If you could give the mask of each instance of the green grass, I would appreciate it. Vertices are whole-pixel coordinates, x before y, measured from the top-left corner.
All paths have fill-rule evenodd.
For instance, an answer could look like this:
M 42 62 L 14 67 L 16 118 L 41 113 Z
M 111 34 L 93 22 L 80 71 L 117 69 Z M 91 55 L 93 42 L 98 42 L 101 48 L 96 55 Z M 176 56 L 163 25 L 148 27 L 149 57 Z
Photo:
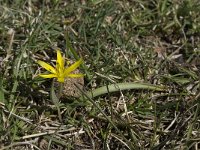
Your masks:
M 39 1 L 17 0 L 13 1 L 1 0 L 0 5 L 0 111 L 0 149 L 45 149 L 149 149 L 199 149 L 200 132 L 199 128 L 200 98 L 200 85 L 199 81 L 200 75 L 200 37 L 200 17 L 199 13 L 200 5 L 199 0 L 182 0 L 178 1 L 168 0 L 139 0 L 131 1 L 107 0 L 73 1 L 51 0 Z M 83 96 L 82 98 L 70 97 L 63 97 L 59 104 L 62 120 L 58 116 L 57 107 L 50 98 L 51 80 L 42 79 L 37 77 L 41 69 L 36 61 L 41 60 L 51 63 L 56 59 L 56 48 L 60 48 L 69 59 L 74 61 L 81 57 L 85 60 L 80 72 L 86 73 L 84 89 L 80 91 Z M 133 88 L 127 87 L 123 90 L 115 89 L 109 92 L 109 88 L 119 83 L 133 83 L 164 87 L 163 92 L 146 88 Z M 100 87 L 104 87 L 103 93 L 97 94 Z M 95 97 L 86 94 L 92 91 L 95 93 Z

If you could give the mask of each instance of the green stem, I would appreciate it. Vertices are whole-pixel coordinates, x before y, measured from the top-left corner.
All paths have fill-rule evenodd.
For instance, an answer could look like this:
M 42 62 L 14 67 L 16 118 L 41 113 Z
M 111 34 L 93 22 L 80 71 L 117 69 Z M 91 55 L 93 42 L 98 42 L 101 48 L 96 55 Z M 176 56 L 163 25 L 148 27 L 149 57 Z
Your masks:
M 59 100 L 61 98 L 63 91 L 64 83 L 59 82 L 58 92 L 57 97 Z
M 61 89 L 62 91 L 63 85 L 59 83 L 60 85 L 59 84 L 58 94 L 56 95 L 54 88 L 54 80 L 53 80 L 51 88 L 51 96 L 50 94 L 51 98 L 51 99 L 56 107 L 58 112 L 58 117 L 60 121 L 61 122 L 62 122 L 62 118 L 59 105 L 59 100 L 61 96 L 62 92 Z

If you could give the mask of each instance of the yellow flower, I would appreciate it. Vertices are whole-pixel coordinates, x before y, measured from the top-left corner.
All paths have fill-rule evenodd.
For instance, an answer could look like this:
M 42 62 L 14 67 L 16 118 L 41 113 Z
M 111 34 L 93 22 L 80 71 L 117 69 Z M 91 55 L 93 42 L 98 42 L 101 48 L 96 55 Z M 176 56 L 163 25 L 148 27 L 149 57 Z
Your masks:
M 57 50 L 57 58 L 56 65 L 55 69 L 54 67 L 50 65 L 45 62 L 38 60 L 40 61 L 37 61 L 38 64 L 45 69 L 51 73 L 52 74 L 40 74 L 38 75 L 44 78 L 57 78 L 58 80 L 58 82 L 64 82 L 64 79 L 68 77 L 71 78 L 76 78 L 84 76 L 83 74 L 71 74 L 71 72 L 78 68 L 82 62 L 82 59 L 79 60 L 70 66 L 66 68 L 65 67 L 65 61 L 64 57 L 62 57 L 60 50 Z

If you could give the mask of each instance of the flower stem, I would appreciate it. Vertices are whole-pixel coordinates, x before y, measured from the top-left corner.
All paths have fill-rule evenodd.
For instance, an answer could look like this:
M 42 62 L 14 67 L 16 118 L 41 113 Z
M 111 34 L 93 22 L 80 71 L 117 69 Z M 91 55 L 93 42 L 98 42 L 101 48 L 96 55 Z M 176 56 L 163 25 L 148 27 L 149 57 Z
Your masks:
M 64 83 L 59 82 L 58 92 L 57 96 L 59 100 L 61 97 L 62 96 Z
M 58 112 L 58 117 L 60 121 L 61 122 L 62 122 L 62 118 L 59 104 L 59 100 L 61 96 L 62 92 L 61 89 L 62 91 L 61 87 L 62 88 L 61 86 L 63 85 L 60 85 L 58 90 L 58 94 L 55 93 L 54 86 L 54 80 L 53 80 L 51 88 L 51 95 L 50 93 L 51 99 L 56 107 Z

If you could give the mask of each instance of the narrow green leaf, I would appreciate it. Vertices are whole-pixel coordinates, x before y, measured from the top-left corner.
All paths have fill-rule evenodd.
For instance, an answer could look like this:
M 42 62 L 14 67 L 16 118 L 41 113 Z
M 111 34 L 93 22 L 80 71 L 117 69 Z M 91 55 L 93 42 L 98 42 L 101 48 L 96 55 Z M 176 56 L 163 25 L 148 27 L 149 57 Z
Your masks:
M 12 88 L 11 94 L 9 99 L 9 103 L 8 105 L 9 111 L 12 107 L 12 105 L 15 98 L 15 94 L 17 90 L 17 88 L 19 84 L 17 80 L 15 80 Z
M 0 79 L 0 102 L 4 103 L 5 100 L 3 88 L 3 80 L 1 76 Z
M 111 85 L 101 87 L 94 90 L 90 92 L 87 92 L 88 97 L 92 98 L 98 96 L 108 93 L 124 90 L 137 89 L 143 89 L 150 90 L 159 91 L 163 91 L 166 89 L 163 87 L 150 84 L 142 83 L 117 83 L 115 84 L 109 84 Z

